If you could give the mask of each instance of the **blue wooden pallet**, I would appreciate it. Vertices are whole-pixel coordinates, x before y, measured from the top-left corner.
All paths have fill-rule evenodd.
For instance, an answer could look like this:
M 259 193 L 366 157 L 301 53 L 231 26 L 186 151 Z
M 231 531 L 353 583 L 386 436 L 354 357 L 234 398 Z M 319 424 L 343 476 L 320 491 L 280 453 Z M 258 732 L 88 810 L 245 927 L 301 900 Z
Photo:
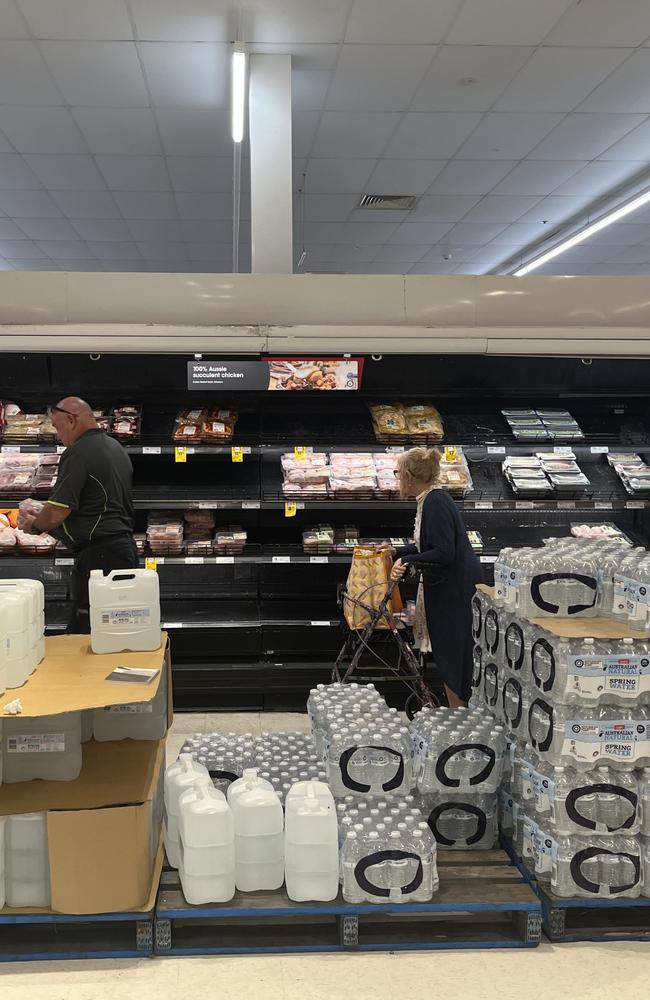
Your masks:
M 236 894 L 231 903 L 192 907 L 185 902 L 176 871 L 163 871 L 154 927 L 154 954 L 163 955 L 232 954 L 535 947 L 541 936 L 541 905 L 531 887 L 502 850 L 473 852 L 461 851 L 439 852 L 438 859 L 440 886 L 431 903 L 407 904 L 349 905 L 340 897 L 333 902 L 301 904 L 290 901 L 284 891 Z
M 153 953 L 153 912 L 143 913 L 126 912 L 91 915 L 69 915 L 45 913 L 18 913 L 0 913 L 0 962 L 83 959 L 150 957 Z
M 506 852 L 529 882 L 540 899 L 542 910 L 542 926 L 545 934 L 552 942 L 611 941 L 650 941 L 650 898 L 642 897 L 637 899 L 595 898 L 566 898 L 555 896 L 536 880 L 535 876 L 518 855 L 512 841 L 502 836 L 502 844 Z

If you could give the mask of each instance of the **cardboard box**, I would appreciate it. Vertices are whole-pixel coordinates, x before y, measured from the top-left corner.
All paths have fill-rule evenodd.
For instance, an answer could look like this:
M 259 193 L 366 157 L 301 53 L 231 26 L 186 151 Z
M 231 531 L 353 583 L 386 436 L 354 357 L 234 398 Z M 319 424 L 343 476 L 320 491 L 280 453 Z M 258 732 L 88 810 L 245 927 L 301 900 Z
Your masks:
M 151 701 L 157 693 L 164 670 L 167 674 L 168 694 L 168 729 L 173 719 L 170 649 L 167 633 L 163 632 L 160 649 L 150 652 L 124 652 L 116 654 L 94 654 L 91 649 L 89 636 L 67 635 L 45 638 L 46 656 L 21 688 L 8 690 L 0 698 L 0 721 L 4 716 L 4 707 L 18 697 L 22 704 L 21 718 L 31 718 L 129 703 L 145 703 Z M 158 675 L 148 684 L 106 681 L 107 676 L 118 666 L 159 669 Z
M 33 781 L 0 787 L 0 816 L 43 811 L 48 812 L 48 837 L 52 898 L 49 912 L 4 908 L 0 913 L 53 912 L 78 915 L 130 911 L 147 911 L 153 908 L 162 865 L 162 830 L 165 741 L 126 741 L 85 744 L 82 773 L 74 782 Z

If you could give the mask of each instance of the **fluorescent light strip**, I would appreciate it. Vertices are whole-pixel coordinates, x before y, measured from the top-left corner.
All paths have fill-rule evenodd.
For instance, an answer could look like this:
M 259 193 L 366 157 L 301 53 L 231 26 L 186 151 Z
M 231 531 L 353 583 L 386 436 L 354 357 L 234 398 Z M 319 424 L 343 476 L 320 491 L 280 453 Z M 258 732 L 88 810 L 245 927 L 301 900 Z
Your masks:
M 650 202 L 650 189 L 621 207 L 614 210 L 586 227 L 548 251 L 513 272 L 514 276 L 521 277 L 537 269 L 573 247 L 582 243 L 597 233 L 642 207 Z
M 231 124 L 232 138 L 235 143 L 242 143 L 244 135 L 245 107 L 246 51 L 237 42 L 232 54 L 231 99 Z

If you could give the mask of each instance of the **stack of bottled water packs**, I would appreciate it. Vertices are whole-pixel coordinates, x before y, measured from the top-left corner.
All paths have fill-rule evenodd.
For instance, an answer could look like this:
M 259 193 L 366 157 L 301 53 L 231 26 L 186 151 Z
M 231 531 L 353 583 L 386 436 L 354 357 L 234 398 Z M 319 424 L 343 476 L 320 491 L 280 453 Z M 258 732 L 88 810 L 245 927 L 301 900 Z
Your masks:
M 500 826 L 542 884 L 559 896 L 630 898 L 650 894 L 650 820 L 648 794 L 650 767 L 650 648 L 646 591 L 650 589 L 650 561 L 645 550 L 631 550 L 625 543 L 552 538 L 540 549 L 502 550 L 495 566 L 495 597 L 480 589 L 473 600 L 474 674 L 471 705 L 487 707 L 509 732 L 509 745 L 500 797 Z

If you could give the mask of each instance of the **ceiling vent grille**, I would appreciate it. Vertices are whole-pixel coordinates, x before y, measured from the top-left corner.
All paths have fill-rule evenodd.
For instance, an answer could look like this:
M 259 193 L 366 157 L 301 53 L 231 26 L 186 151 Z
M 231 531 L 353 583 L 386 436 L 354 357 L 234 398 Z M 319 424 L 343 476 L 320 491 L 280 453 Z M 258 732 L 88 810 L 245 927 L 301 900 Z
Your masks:
M 410 195 L 375 195 L 365 194 L 361 197 L 358 207 L 359 209 L 374 210 L 394 210 L 407 211 L 412 209 L 415 205 L 418 197 Z

